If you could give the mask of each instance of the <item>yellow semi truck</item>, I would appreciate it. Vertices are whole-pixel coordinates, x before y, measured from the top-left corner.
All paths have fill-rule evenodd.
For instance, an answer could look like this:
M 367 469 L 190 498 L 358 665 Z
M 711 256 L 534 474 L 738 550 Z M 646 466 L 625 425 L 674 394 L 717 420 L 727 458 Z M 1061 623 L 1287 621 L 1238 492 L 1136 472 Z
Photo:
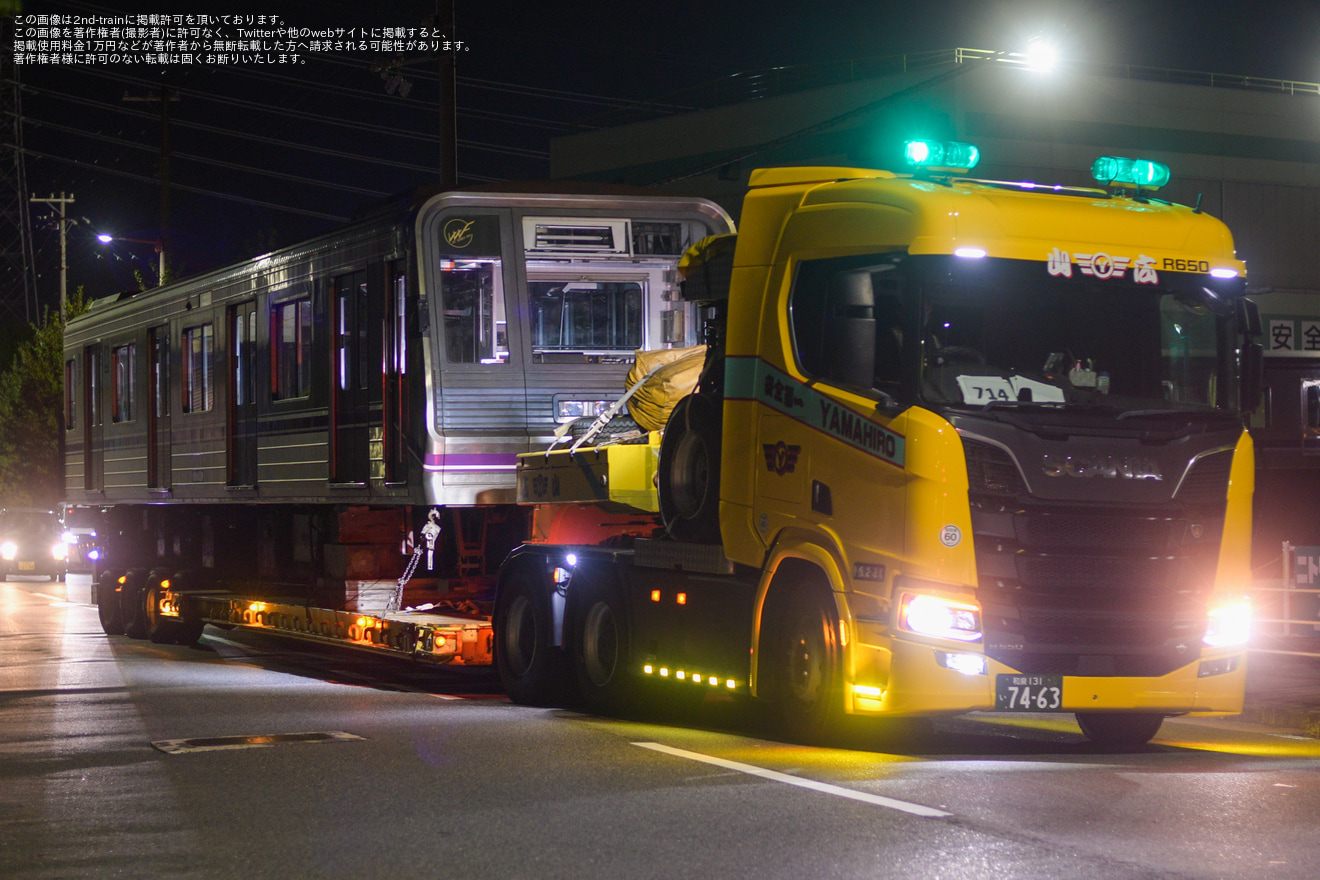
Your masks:
M 1155 162 L 1104 156 L 1093 165 L 1096 188 L 974 179 L 977 149 L 968 144 L 909 142 L 910 173 L 830 167 L 771 168 L 753 172 L 736 234 L 703 240 L 685 256 L 683 297 L 698 304 L 708 350 L 697 388 L 677 404 L 664 429 L 633 442 L 559 449 L 519 457 L 518 501 L 536 506 L 536 540 L 515 552 L 502 568 L 495 604 L 494 655 L 503 683 L 515 701 L 545 704 L 573 692 L 590 707 L 609 707 L 629 698 L 646 678 L 676 689 L 733 691 L 773 703 L 791 734 L 813 738 L 844 714 L 905 717 L 981 712 L 1072 712 L 1090 740 L 1121 747 L 1147 742 L 1168 715 L 1239 713 L 1246 673 L 1253 452 L 1242 414 L 1254 408 L 1260 381 L 1259 319 L 1245 295 L 1245 272 L 1226 225 L 1198 210 L 1158 199 L 1169 169 Z

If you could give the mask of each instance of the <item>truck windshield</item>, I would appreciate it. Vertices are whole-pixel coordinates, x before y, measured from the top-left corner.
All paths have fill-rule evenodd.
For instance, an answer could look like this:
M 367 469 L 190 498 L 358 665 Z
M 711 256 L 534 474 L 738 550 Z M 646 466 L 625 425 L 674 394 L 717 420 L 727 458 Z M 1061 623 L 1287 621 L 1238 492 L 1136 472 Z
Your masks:
M 971 268 L 925 272 L 920 285 L 920 396 L 927 402 L 957 407 L 1012 407 L 1113 409 L 1120 418 L 1178 413 L 1232 413 L 1237 399 L 1234 366 L 1235 342 L 1228 289 L 1216 282 L 1214 288 L 1201 276 L 1163 274 L 1155 284 L 1081 276 L 1050 277 L 1038 263 L 984 259 Z

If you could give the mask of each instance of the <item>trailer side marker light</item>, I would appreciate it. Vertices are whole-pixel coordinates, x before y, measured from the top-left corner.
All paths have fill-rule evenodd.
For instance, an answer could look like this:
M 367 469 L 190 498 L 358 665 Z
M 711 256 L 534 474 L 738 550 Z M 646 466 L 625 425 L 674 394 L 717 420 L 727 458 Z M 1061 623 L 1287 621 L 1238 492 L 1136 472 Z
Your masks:
M 686 674 L 684 670 L 677 670 L 676 673 L 676 678 L 679 680 L 686 680 Z
M 726 683 L 727 688 L 731 689 L 735 689 L 736 685 L 735 680 L 729 678 Z
M 654 666 L 651 664 L 645 664 L 642 671 L 646 674 L 653 674 L 654 670 Z
M 259 602 L 254 602 L 249 605 L 248 610 L 252 612 L 259 612 L 265 610 L 265 603 Z
M 124 585 L 127 581 L 127 576 L 125 575 L 119 577 L 117 581 L 120 585 Z
M 719 681 L 718 677 L 711 675 L 708 680 L 711 686 L 716 687 L 719 685 Z
M 702 683 L 702 674 L 693 674 L 692 679 L 693 682 L 698 684 Z
M 662 677 L 668 677 L 670 671 L 665 667 L 661 667 L 659 672 Z
M 685 605 L 687 601 L 687 593 L 678 593 L 676 597 L 677 604 L 681 605 Z
M 883 696 L 883 689 L 878 687 L 861 685 L 854 685 L 853 689 L 857 695 L 878 699 Z
M 170 589 L 171 584 L 169 579 L 163 579 L 160 584 L 161 589 Z
M 661 591 L 657 589 L 658 590 L 652 590 L 650 596 L 652 601 L 657 603 L 661 601 Z

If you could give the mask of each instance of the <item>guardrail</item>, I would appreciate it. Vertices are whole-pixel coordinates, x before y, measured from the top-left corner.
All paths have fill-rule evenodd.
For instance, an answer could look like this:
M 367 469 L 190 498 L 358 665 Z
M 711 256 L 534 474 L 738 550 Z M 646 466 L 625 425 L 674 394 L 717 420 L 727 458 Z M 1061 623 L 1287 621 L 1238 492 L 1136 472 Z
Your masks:
M 1253 642 L 1265 643 L 1250 649 L 1260 653 L 1287 654 L 1297 656 L 1320 657 L 1320 547 L 1296 547 L 1286 541 L 1281 548 L 1282 577 L 1275 579 L 1258 579 L 1253 584 Z

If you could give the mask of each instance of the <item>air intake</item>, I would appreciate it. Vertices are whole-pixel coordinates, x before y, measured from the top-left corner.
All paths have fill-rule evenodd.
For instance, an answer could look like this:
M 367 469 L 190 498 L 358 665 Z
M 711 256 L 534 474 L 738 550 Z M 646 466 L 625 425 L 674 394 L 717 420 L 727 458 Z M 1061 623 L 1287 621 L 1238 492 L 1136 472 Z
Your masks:
M 595 255 L 632 256 L 628 220 L 605 219 L 586 221 L 580 218 L 523 217 L 523 230 L 526 253 L 530 255 Z

